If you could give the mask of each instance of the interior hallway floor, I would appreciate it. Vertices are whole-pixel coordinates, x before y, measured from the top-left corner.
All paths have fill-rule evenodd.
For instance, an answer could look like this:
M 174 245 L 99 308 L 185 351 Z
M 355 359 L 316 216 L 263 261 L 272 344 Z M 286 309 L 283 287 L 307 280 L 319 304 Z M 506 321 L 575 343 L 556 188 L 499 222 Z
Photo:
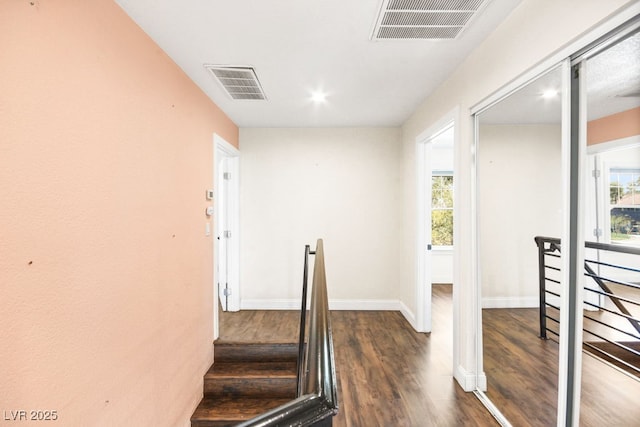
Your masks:
M 387 311 L 332 311 L 331 316 L 338 383 L 340 412 L 334 419 L 334 427 L 351 426 L 355 427 L 394 426 L 410 427 L 443 426 L 497 426 L 496 421 L 473 394 L 463 392 L 452 376 L 452 325 L 451 285 L 435 285 L 433 295 L 433 332 L 429 334 L 416 333 L 400 312 Z M 220 335 L 223 340 L 278 342 L 298 342 L 299 311 L 261 311 L 221 312 L 220 319 Z
M 339 413 L 334 419 L 334 426 L 368 427 L 373 426 L 494 426 L 499 425 L 473 394 L 463 392 L 452 377 L 452 320 L 451 285 L 433 285 L 433 332 L 429 334 L 416 333 L 399 312 L 381 311 L 331 311 L 340 407 Z M 483 309 L 485 366 L 488 382 L 487 394 L 514 426 L 556 426 L 558 352 L 556 342 L 538 339 L 537 309 Z M 628 427 L 640 425 L 640 407 L 636 404 L 640 393 L 640 382 L 587 355 L 583 355 L 584 361 L 581 415 L 580 426 L 609 426 Z M 259 342 L 297 342 L 299 313 L 295 311 L 259 311 L 224 312 L 220 313 L 220 336 L 225 340 Z

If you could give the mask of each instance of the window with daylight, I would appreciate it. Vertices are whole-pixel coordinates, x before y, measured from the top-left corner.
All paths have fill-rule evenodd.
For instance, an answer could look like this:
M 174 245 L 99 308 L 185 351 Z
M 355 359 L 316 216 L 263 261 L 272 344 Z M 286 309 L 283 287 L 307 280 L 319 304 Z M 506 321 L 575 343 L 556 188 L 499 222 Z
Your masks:
M 453 177 L 452 173 L 443 174 L 445 173 L 436 174 L 434 173 L 432 177 L 432 210 L 431 214 L 432 220 L 432 246 L 453 246 Z
M 640 233 L 640 169 L 635 169 L 611 168 L 610 173 L 609 185 L 610 191 L 610 213 L 611 241 L 626 242 L 636 238 Z

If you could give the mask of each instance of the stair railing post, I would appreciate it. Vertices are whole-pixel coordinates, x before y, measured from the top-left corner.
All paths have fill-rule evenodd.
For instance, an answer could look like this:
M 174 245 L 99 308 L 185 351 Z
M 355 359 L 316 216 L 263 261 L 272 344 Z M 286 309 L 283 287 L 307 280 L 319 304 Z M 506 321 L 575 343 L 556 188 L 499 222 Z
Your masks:
M 539 285 L 539 312 L 540 334 L 540 339 L 547 339 L 546 314 L 546 287 L 545 264 L 545 247 L 544 240 L 539 236 L 534 238 L 538 248 L 538 263 Z

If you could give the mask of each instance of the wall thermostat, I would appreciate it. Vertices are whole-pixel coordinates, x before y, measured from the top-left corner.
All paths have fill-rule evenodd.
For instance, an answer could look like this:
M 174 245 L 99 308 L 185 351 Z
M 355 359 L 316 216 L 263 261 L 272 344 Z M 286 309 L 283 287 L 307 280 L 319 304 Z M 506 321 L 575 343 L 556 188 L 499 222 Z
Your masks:
M 212 216 L 214 214 L 214 210 L 213 206 L 208 206 L 205 211 L 207 216 Z

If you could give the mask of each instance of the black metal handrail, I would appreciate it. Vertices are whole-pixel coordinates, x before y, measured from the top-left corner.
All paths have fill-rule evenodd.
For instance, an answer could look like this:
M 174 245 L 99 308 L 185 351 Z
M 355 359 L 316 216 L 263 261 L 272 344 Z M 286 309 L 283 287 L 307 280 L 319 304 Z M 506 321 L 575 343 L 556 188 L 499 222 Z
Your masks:
M 308 255 L 315 254 L 314 268 L 309 313 L 308 339 L 305 353 L 299 353 L 298 382 L 298 398 L 247 421 L 237 425 L 243 427 L 332 426 L 332 417 L 337 414 L 338 408 L 337 382 L 336 377 L 331 325 L 329 311 L 323 245 L 322 239 L 318 239 L 315 252 L 311 251 L 308 244 L 305 248 L 305 267 L 303 277 L 303 289 L 300 331 L 300 350 L 305 347 L 304 337 L 306 328 L 305 321 L 306 314 Z
M 309 255 L 315 255 L 316 252 L 310 250 L 310 245 L 305 245 L 302 294 L 299 333 L 299 345 L 297 365 L 297 392 L 296 396 L 298 397 L 302 395 L 302 380 L 304 373 L 304 352 L 305 344 L 306 322 L 308 279 L 308 275 Z
M 640 357 L 640 348 L 633 347 L 619 339 L 611 339 L 605 336 L 614 334 L 634 342 L 640 341 L 640 319 L 635 317 L 628 308 L 629 304 L 640 308 L 640 299 L 616 295 L 611 286 L 615 284 L 634 291 L 640 290 L 640 285 L 616 278 L 615 274 L 600 275 L 593 269 L 597 266 L 604 267 L 611 271 L 622 271 L 636 273 L 640 273 L 640 269 L 626 265 L 621 265 L 588 258 L 584 261 L 585 276 L 593 280 L 597 288 L 585 286 L 585 291 L 607 298 L 611 301 L 617 310 L 607 308 L 589 301 L 585 300 L 584 305 L 612 316 L 611 322 L 598 318 L 585 312 L 584 316 L 585 320 L 584 335 L 592 337 L 598 341 L 587 342 L 585 337 L 583 345 L 592 352 L 608 361 L 613 362 L 633 375 L 640 376 L 640 367 L 627 361 L 600 347 L 605 343 L 614 349 L 635 357 Z M 547 258 L 560 258 L 561 244 L 560 239 L 539 236 L 534 238 L 538 248 L 539 273 L 540 325 L 540 338 L 548 339 L 548 331 L 557 337 L 558 333 L 547 326 L 547 319 L 559 324 L 559 318 L 551 316 L 547 313 L 547 308 L 552 308 L 559 312 L 560 308 L 546 301 L 549 294 L 560 298 L 559 292 L 550 291 L 547 287 L 547 283 L 560 285 L 561 281 L 548 277 L 547 272 L 560 271 L 559 267 L 547 262 Z M 635 247 L 594 242 L 585 242 L 585 248 L 616 253 L 634 255 L 640 255 L 640 248 Z M 621 319 L 629 323 L 636 332 L 628 331 L 614 325 L 615 319 Z M 601 325 L 607 333 L 595 330 L 586 326 L 587 319 L 590 325 L 596 326 Z

